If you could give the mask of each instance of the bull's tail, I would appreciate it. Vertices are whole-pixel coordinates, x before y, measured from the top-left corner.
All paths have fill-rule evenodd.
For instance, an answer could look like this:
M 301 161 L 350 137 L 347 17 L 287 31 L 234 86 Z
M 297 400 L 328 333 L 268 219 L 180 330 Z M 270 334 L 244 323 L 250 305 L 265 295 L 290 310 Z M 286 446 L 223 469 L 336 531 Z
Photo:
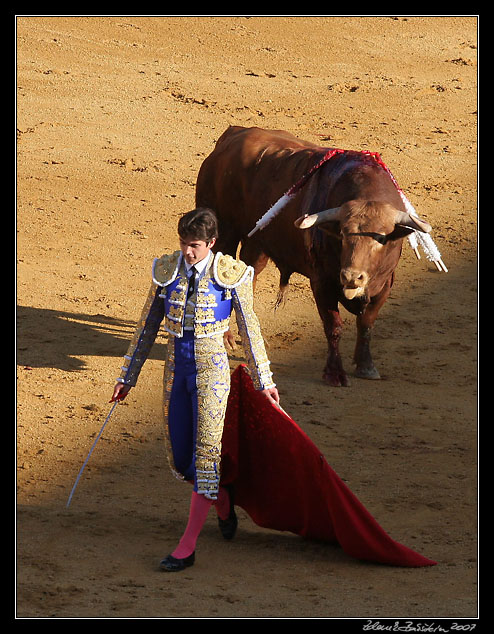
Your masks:
M 286 303 L 287 299 L 287 295 L 289 286 L 289 281 L 291 276 L 291 272 L 280 271 L 280 282 L 276 300 L 275 305 L 275 310 L 282 306 Z

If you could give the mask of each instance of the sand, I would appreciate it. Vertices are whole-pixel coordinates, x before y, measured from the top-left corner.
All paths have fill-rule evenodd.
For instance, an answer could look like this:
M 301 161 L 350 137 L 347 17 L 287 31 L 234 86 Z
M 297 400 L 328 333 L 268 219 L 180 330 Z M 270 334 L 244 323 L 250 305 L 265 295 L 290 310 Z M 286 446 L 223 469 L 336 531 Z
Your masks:
M 477 17 L 299 16 L 22 16 L 17 18 L 17 373 L 16 618 L 436 618 L 476 618 L 477 605 Z M 425 259 L 418 260 L 406 243 L 392 294 L 375 327 L 373 352 L 382 380 L 369 382 L 352 377 L 348 388 L 330 388 L 321 381 L 326 342 L 306 279 L 294 275 L 285 307 L 274 311 L 279 276 L 271 263 L 259 281 L 255 300 L 284 408 L 320 448 L 333 468 L 392 537 L 438 562 L 436 567 L 413 569 L 387 567 L 354 561 L 338 548 L 259 528 L 241 510 L 238 535 L 231 544 L 223 541 L 211 513 L 199 542 L 195 566 L 178 575 L 158 572 L 156 563 L 175 546 L 187 518 L 189 489 L 171 476 L 165 458 L 161 412 L 163 337 L 158 339 L 137 386 L 109 421 L 67 510 L 66 503 L 75 478 L 109 410 L 109 399 L 130 337 L 147 293 L 152 258 L 177 248 L 175 229 L 180 214 L 194 207 L 194 186 L 199 167 L 229 124 L 283 129 L 322 145 L 379 152 L 419 213 L 433 225 L 432 235 L 450 272 L 441 274 Z M 346 312 L 342 350 L 349 375 L 355 334 L 354 319 Z M 230 357 L 233 370 L 243 359 L 239 350 Z

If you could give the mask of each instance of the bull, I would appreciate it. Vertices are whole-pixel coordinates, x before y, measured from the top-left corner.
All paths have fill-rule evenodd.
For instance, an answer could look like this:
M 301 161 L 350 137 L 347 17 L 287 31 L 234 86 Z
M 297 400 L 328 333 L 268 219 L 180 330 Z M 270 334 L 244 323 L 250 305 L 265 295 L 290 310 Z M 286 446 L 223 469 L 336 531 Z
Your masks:
M 339 350 L 342 326 L 339 304 L 355 316 L 357 334 L 354 352 L 355 375 L 360 378 L 379 379 L 380 375 L 373 361 L 371 351 L 371 332 L 380 311 L 390 294 L 402 248 L 403 238 L 413 231 L 429 233 L 432 227 L 420 217 L 408 214 L 396 185 L 388 173 L 368 154 L 356 151 L 341 152 L 315 170 L 314 166 L 321 162 L 329 149 L 299 139 L 287 132 L 235 126 L 227 129 L 218 140 L 214 149 L 201 165 L 196 186 L 196 205 L 212 208 L 218 216 L 219 236 L 215 249 L 236 256 L 240 244 L 239 258 L 254 268 L 255 280 L 271 258 L 280 272 L 279 302 L 283 296 L 292 274 L 297 273 L 308 278 L 328 344 L 328 351 L 322 379 L 331 386 L 347 386 L 348 381 Z M 303 188 L 265 228 L 255 232 L 251 231 L 259 218 L 294 184 L 312 170 L 312 174 Z

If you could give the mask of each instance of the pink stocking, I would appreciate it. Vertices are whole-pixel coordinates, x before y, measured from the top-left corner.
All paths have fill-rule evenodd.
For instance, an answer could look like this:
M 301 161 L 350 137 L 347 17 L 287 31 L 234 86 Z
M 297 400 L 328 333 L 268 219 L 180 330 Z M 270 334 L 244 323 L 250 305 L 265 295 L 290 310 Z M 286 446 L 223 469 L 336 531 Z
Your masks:
M 191 498 L 189 517 L 186 529 L 176 549 L 173 551 L 172 556 L 178 559 L 186 558 L 194 552 L 197 540 L 207 517 L 210 508 L 213 502 L 203 495 L 193 492 Z

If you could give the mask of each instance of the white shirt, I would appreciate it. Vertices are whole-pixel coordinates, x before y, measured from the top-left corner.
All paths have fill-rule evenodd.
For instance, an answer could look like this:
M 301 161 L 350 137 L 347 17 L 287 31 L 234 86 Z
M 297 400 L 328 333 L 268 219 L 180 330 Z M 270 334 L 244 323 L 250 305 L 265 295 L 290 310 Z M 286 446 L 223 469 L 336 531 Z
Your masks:
M 202 260 L 194 264 L 190 264 L 185 261 L 185 265 L 188 279 L 192 273 L 192 269 L 194 266 L 199 275 L 196 278 L 196 282 L 203 275 L 210 258 L 210 252 L 203 260 Z

